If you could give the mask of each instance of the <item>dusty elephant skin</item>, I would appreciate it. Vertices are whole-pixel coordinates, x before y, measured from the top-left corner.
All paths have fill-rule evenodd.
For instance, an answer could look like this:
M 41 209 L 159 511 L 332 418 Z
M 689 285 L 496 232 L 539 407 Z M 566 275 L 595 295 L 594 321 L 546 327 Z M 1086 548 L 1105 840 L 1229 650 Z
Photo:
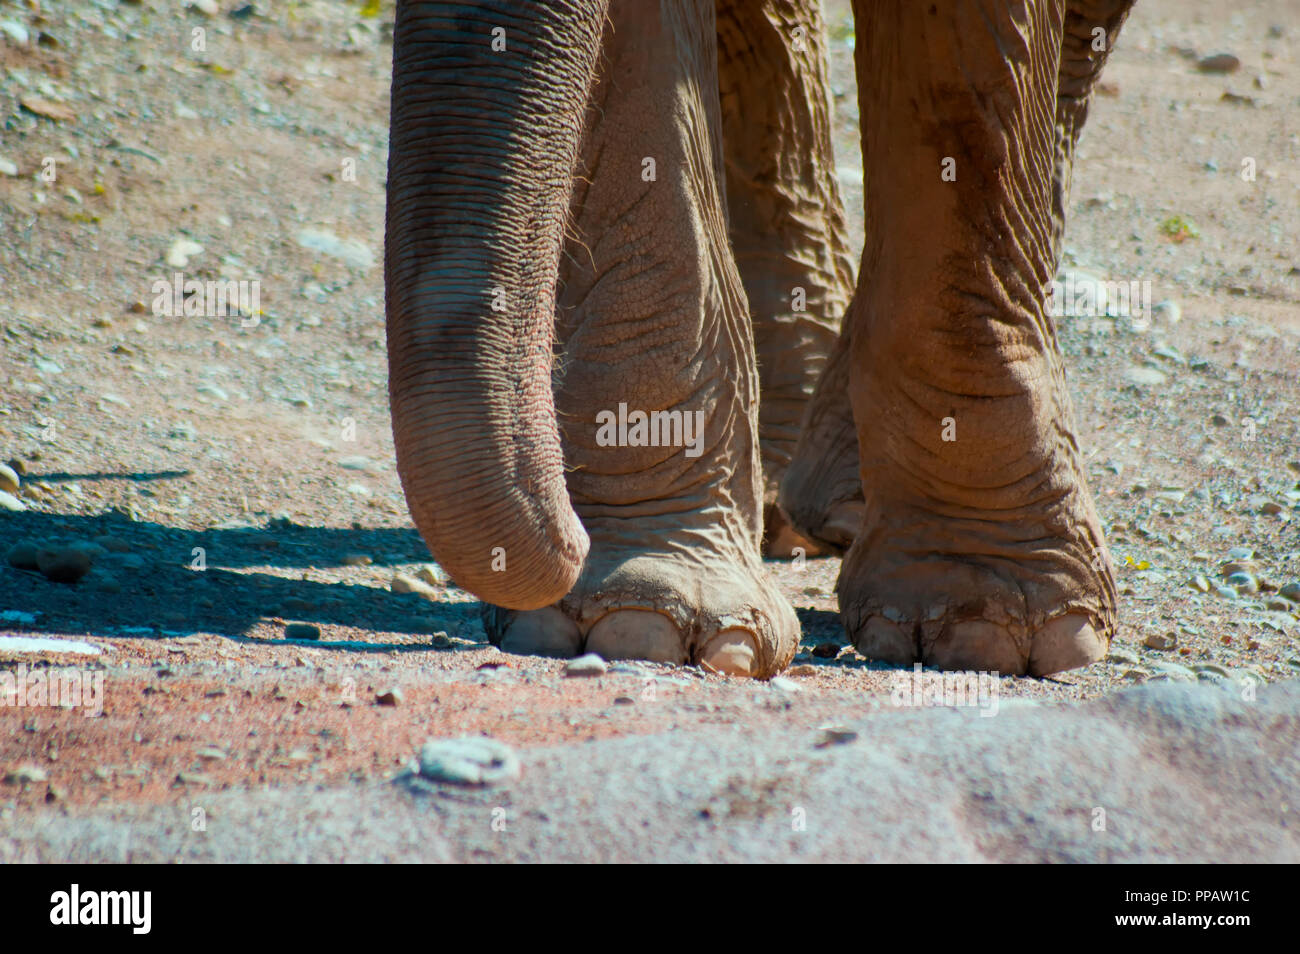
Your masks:
M 820 7 L 815 2 L 573 1 L 553 4 L 403 4 L 396 24 L 386 263 L 391 399 L 399 468 L 415 525 L 455 580 L 488 603 L 487 634 L 508 651 L 697 663 L 721 672 L 767 677 L 786 667 L 798 644 L 798 622 L 761 567 L 765 520 L 769 553 L 847 549 L 837 589 L 845 628 L 861 653 L 890 662 L 1044 675 L 1088 664 L 1102 656 L 1115 626 L 1115 587 L 1074 434 L 1064 368 L 1043 294 L 1057 267 L 1075 142 L 1102 66 L 1132 0 L 855 4 L 868 234 L 855 289 L 831 158 Z M 699 426 L 689 454 L 664 415 Z M 618 441 L 595 426 L 618 412 Z

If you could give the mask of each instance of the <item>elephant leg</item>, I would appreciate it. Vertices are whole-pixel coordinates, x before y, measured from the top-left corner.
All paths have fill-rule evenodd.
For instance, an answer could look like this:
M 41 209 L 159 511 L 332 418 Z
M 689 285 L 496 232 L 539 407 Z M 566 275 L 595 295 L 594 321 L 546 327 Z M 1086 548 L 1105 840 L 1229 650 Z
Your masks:
M 863 654 L 899 663 L 1044 675 L 1100 659 L 1115 626 L 1115 584 L 1072 427 L 1072 413 L 1054 326 L 1045 312 L 1044 292 L 1054 272 L 1053 231 L 1055 103 L 1064 25 L 1064 0 L 856 1 L 867 233 L 851 337 L 850 392 L 859 440 L 865 511 L 862 529 L 845 558 L 837 588 L 845 627 Z
M 778 503 L 798 534 L 838 552 L 848 548 L 861 526 L 862 501 L 857 440 L 847 386 L 850 320 L 846 318 L 844 331 L 827 362 L 827 368 L 810 401 L 795 450 L 780 487 Z M 1070 0 L 1066 10 L 1057 88 L 1052 206 L 1054 271 L 1059 264 L 1076 142 L 1090 108 L 1096 82 L 1134 0 Z
M 1069 0 L 1066 7 L 1058 79 L 1052 204 L 1054 265 L 1059 263 L 1072 175 L 1074 154 L 1079 134 L 1087 118 L 1097 81 L 1135 0 Z
M 557 313 L 558 360 L 554 386 L 571 500 L 591 540 L 590 550 L 575 588 L 555 606 L 535 611 L 490 611 L 488 634 L 508 651 L 571 654 L 584 648 L 608 658 L 638 658 L 677 663 L 695 662 L 726 673 L 769 676 L 789 664 L 800 633 L 794 611 L 768 580 L 760 555 L 762 497 L 757 415 L 759 382 L 744 290 L 728 245 L 723 202 L 715 20 L 712 4 L 701 0 L 613 0 L 606 30 L 602 72 L 594 90 L 572 202 L 571 238 L 562 267 Z
M 834 173 L 825 36 L 819 0 L 719 0 L 717 7 L 718 69 L 730 241 L 749 303 L 758 360 L 760 394 L 759 431 L 764 477 L 765 550 L 773 556 L 789 556 L 795 545 L 812 552 L 816 546 L 792 531 L 776 505 L 777 491 L 797 442 L 806 409 L 835 341 L 853 289 L 853 270 L 843 207 Z

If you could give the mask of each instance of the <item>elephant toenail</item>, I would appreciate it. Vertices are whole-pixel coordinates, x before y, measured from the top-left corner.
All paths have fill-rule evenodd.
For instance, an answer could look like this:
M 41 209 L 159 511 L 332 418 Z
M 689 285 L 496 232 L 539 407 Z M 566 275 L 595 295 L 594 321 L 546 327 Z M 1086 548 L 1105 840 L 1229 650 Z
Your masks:
M 709 640 L 700 654 L 700 665 L 707 670 L 722 674 L 747 677 L 753 675 L 757 667 L 757 643 L 753 634 L 746 630 L 738 629 L 728 629 L 718 633 Z
M 538 610 L 517 612 L 507 625 L 500 642 L 500 649 L 505 652 L 523 655 L 537 655 L 564 658 L 569 658 L 578 654 L 582 644 L 582 636 L 577 624 L 555 607 L 546 607 Z
M 1022 675 L 1025 671 L 1025 659 L 1016 641 L 1006 626 L 981 618 L 960 620 L 949 624 L 923 653 L 923 662 L 939 669 L 953 671 L 990 671 L 1005 675 Z
M 873 616 L 864 624 L 855 637 L 855 645 L 859 652 L 870 659 L 898 665 L 910 665 L 917 657 L 915 642 L 907 629 L 880 616 Z
M 1102 658 L 1106 652 L 1107 641 L 1098 635 L 1086 614 L 1070 614 L 1050 621 L 1034 635 L 1028 666 L 1029 675 L 1043 676 L 1087 665 Z
M 635 659 L 683 665 L 687 661 L 685 648 L 678 628 L 667 616 L 651 610 L 625 609 L 610 612 L 599 620 L 588 633 L 585 651 L 598 654 L 605 659 Z

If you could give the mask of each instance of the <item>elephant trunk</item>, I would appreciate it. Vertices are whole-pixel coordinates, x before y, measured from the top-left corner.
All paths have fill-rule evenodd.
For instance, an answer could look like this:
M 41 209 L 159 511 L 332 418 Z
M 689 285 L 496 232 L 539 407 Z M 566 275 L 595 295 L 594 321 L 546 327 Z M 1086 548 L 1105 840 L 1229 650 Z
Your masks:
M 385 270 L 389 389 L 398 468 L 412 517 L 434 556 L 457 583 L 486 602 L 514 609 L 535 609 L 555 602 L 573 587 L 590 543 L 568 500 L 551 383 L 555 290 L 573 173 L 608 0 L 509 1 L 459 4 L 408 0 L 399 4 L 394 39 L 391 127 L 387 198 Z

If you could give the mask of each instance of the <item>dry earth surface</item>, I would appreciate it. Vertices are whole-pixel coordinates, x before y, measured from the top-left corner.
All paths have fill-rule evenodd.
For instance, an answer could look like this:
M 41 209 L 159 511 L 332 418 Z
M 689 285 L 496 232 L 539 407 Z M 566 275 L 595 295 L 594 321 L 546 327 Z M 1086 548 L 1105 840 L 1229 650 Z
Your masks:
M 1060 318 L 1082 444 L 1121 585 L 1121 627 L 1108 660 L 1054 679 L 997 679 L 981 708 L 898 707 L 892 691 L 906 673 L 866 661 L 848 647 L 835 612 L 836 558 L 769 564 L 805 626 L 802 651 L 783 678 L 762 685 L 661 666 L 621 664 L 596 677 L 566 676 L 564 662 L 504 655 L 486 644 L 475 599 L 444 580 L 409 521 L 395 472 L 386 398 L 381 266 L 391 8 L 341 2 L 0 1 L 0 451 L 22 482 L 0 505 L 0 662 L 5 670 L 74 667 L 104 676 L 103 714 L 0 700 L 0 859 L 489 859 L 1300 860 L 1300 528 L 1300 7 L 1292 0 L 1138 0 L 1079 148 L 1065 265 L 1081 281 L 1149 281 L 1155 308 L 1148 327 L 1121 316 Z M 518 750 L 523 774 L 485 791 L 432 784 L 409 774 L 425 739 L 487 734 Z M 859 246 L 863 232 L 850 12 L 836 0 L 828 4 L 840 177 Z M 225 318 L 157 315 L 154 285 L 181 271 L 187 278 L 260 281 L 259 311 Z M 1232 72 L 1201 70 L 1201 59 L 1225 51 L 1240 61 Z

